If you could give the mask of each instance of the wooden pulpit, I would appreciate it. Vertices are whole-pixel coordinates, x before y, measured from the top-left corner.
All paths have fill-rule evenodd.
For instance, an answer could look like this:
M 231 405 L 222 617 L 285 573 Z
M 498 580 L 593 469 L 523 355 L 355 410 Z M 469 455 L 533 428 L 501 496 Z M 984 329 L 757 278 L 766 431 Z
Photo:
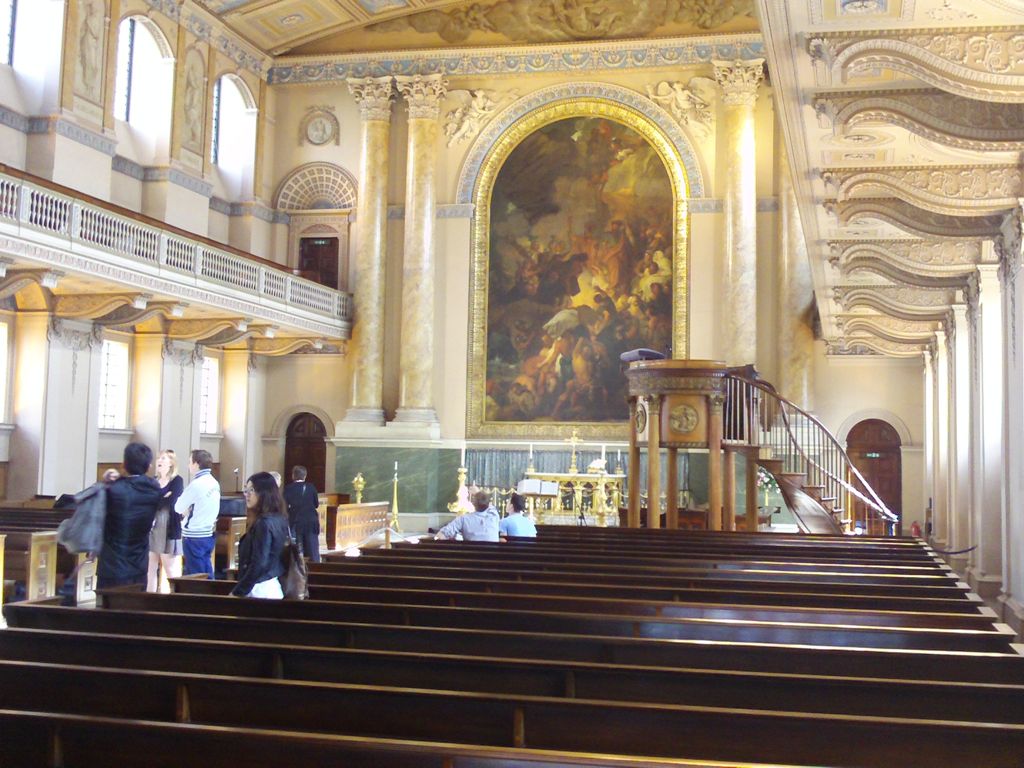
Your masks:
M 675 500 L 678 496 L 677 455 L 679 449 L 707 448 L 709 452 L 708 471 L 708 528 L 722 531 L 723 473 L 722 462 L 723 408 L 726 391 L 726 376 L 731 369 L 724 362 L 687 359 L 664 359 L 633 362 L 626 370 L 630 415 L 630 457 L 628 473 L 628 526 L 640 527 L 640 456 L 642 448 L 647 448 L 648 460 L 646 484 L 648 503 L 647 527 L 660 527 L 659 513 L 661 490 L 661 450 L 666 449 L 668 463 L 666 495 L 668 501 L 665 522 L 667 528 L 678 528 L 678 512 Z

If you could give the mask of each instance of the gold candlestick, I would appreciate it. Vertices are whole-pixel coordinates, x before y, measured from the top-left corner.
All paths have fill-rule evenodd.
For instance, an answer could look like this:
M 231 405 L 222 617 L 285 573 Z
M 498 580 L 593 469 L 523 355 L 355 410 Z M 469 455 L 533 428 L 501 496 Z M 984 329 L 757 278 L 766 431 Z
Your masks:
M 366 482 L 361 472 L 358 472 L 351 482 L 356 495 L 355 503 L 360 504 L 362 501 L 362 494 L 366 484 Z

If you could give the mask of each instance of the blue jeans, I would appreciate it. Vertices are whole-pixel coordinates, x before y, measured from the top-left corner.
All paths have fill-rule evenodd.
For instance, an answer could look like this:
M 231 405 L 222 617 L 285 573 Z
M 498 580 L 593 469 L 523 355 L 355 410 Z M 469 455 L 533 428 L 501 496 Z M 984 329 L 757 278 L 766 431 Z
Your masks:
M 183 537 L 184 564 L 183 575 L 206 573 L 211 581 L 214 577 L 212 558 L 215 542 L 215 535 L 195 538 L 189 537 Z

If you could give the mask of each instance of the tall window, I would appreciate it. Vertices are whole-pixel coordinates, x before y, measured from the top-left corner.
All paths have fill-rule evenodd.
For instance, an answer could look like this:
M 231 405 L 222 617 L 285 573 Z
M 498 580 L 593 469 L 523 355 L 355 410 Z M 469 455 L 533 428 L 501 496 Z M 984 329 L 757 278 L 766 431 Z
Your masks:
M 13 65 L 15 30 L 17 11 L 17 0 L 0 0 L 0 49 L 7 65 Z
M 219 370 L 219 359 L 212 357 L 205 357 L 203 363 L 201 371 L 200 398 L 200 433 L 205 434 L 216 433 L 218 428 L 218 418 L 220 387 Z
M 104 340 L 101 349 L 101 367 L 99 427 L 107 429 L 127 429 L 127 423 L 129 384 L 129 348 L 127 343 Z
M 234 199 L 241 199 L 252 193 L 252 176 L 254 164 L 257 109 L 255 101 L 249 89 L 239 77 L 229 74 L 219 77 L 215 84 L 212 123 L 211 162 L 217 166 L 225 194 Z
M 114 118 L 132 126 L 134 135 L 131 144 L 141 144 L 141 155 L 132 159 L 144 162 L 155 160 L 166 154 L 169 140 L 173 94 L 173 74 L 174 60 L 165 37 L 155 23 L 145 17 L 127 17 L 119 25 L 114 101 Z

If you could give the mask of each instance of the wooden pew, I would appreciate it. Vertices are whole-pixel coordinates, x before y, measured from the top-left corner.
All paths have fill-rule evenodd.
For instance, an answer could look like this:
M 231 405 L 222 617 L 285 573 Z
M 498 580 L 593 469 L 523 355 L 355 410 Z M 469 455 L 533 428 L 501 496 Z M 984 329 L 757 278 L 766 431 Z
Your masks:
M 1012 653 L 1011 645 L 1016 633 L 1006 625 L 997 625 L 990 630 L 948 630 L 924 628 L 875 627 L 849 625 L 803 625 L 785 622 L 765 622 L 741 624 L 715 619 L 676 619 L 594 614 L 421 605 L 380 605 L 369 603 L 312 600 L 288 602 L 244 600 L 213 594 L 180 594 L 160 595 L 115 588 L 99 591 L 99 604 L 106 608 L 133 610 L 215 613 L 230 611 L 241 616 L 269 616 L 328 621 L 344 618 L 352 621 L 442 627 L 465 627 L 511 631 L 591 635 L 818 645 Z M 217 589 L 216 583 L 196 581 L 197 588 L 205 583 L 212 592 Z
M 226 564 L 224 570 L 237 570 L 238 564 L 238 553 L 239 541 L 246 531 L 246 517 L 237 517 L 219 516 L 216 522 L 216 535 L 214 557 L 223 556 Z
M 15 629 L 0 635 L 0 658 L 14 661 L 290 680 L 453 690 L 465 692 L 513 693 L 517 695 L 712 706 L 874 716 L 987 721 L 995 711 L 1000 722 L 1024 723 L 1024 685 L 966 685 L 941 681 L 909 681 L 839 676 L 806 676 L 778 673 L 653 668 L 623 665 L 542 660 L 303 647 L 263 643 L 212 642 L 185 638 L 155 638 L 116 634 L 60 633 Z
M 66 551 L 62 546 L 58 545 L 56 551 L 56 565 L 54 591 L 48 594 L 55 594 L 57 573 L 63 578 L 73 575 L 75 582 L 75 603 L 81 605 L 89 604 L 95 602 L 96 570 L 97 564 L 94 558 L 90 559 L 86 553 L 72 554 Z M 11 532 L 26 533 L 41 531 L 55 531 L 58 525 L 73 514 L 73 510 L 41 510 L 0 508 L 0 530 Z M 33 595 L 26 586 L 27 595 Z M 35 594 L 36 597 L 48 595 Z
M 50 712 L 164 722 L 187 721 L 191 723 L 488 746 L 530 750 L 591 751 L 634 756 L 745 761 L 756 759 L 792 763 L 824 760 L 831 765 L 863 768 L 983 765 L 989 768 L 1017 768 L 1024 749 L 1024 725 L 994 721 L 980 722 L 841 715 L 562 698 L 275 680 L 0 661 L 0 699 L 6 709 Z
M 369 739 L 362 737 L 260 730 L 252 728 L 225 728 L 192 724 L 144 722 L 87 716 L 0 710 L 0 727 L 8 736 L 0 740 L 0 762 L 25 768 L 52 768 L 58 761 L 69 768 L 109 765 L 111 743 L 117 745 L 118 768 L 154 768 L 154 755 L 166 755 L 171 744 L 175 755 L 203 755 L 203 764 L 209 768 L 278 768 L 295 765 L 343 765 L 347 768 L 507 768 L 512 765 L 524 768 L 561 768 L 586 765 L 601 768 L 650 768 L 652 761 L 640 758 L 549 750 L 526 753 L 522 750 L 457 744 L 435 744 L 417 740 Z M 659 766 L 714 768 L 736 768 L 736 762 L 674 760 L 657 762 Z M 744 763 L 744 768 L 787 768 L 778 764 Z
M 842 592 L 759 591 L 742 588 L 691 587 L 692 580 L 680 583 L 672 579 L 653 581 L 643 578 L 621 578 L 599 573 L 555 573 L 512 571 L 501 569 L 468 569 L 455 566 L 441 567 L 407 566 L 399 562 L 387 563 L 361 558 L 348 558 L 309 565 L 310 578 L 324 584 L 332 583 L 353 585 L 370 584 L 402 588 L 473 591 L 514 594 L 560 594 L 587 597 L 612 597 L 690 603 L 738 603 L 748 605 L 788 606 L 909 612 L 922 611 L 995 616 L 979 599 L 965 598 L 966 591 L 958 590 L 954 598 L 909 597 L 880 594 L 867 595 Z
M 323 536 L 322 548 L 329 551 L 347 549 L 363 542 L 376 532 L 387 525 L 387 517 L 390 506 L 386 501 L 354 504 L 340 504 L 329 507 L 322 506 L 326 513 L 321 529 Z
M 326 601 L 392 604 L 445 605 L 456 607 L 608 614 L 668 618 L 719 619 L 733 621 L 760 621 L 902 627 L 929 627 L 937 629 L 970 629 L 989 631 L 998 617 L 991 609 L 973 614 L 857 610 L 798 607 L 748 606 L 738 602 L 712 605 L 666 601 L 569 596 L 558 594 L 506 594 L 481 591 L 477 586 L 442 588 L 425 584 L 419 589 L 370 585 L 353 586 L 345 579 L 325 578 L 314 572 L 309 581 L 310 599 Z M 229 595 L 235 581 L 211 582 L 189 578 L 171 579 L 173 593 Z
M 507 631 L 452 627 L 423 627 L 340 620 L 251 617 L 208 613 L 157 612 L 109 609 L 85 611 L 44 602 L 7 604 L 4 609 L 10 626 L 63 633 L 70 632 L 130 634 L 145 637 L 184 637 L 207 640 L 268 643 L 279 646 L 344 648 L 481 657 L 498 654 L 509 659 L 538 659 L 698 669 L 723 669 L 812 675 L 887 678 L 897 669 L 901 679 L 943 680 L 977 683 L 1024 684 L 1024 656 L 981 652 L 940 653 L 904 650 L 732 642 L 676 640 Z

